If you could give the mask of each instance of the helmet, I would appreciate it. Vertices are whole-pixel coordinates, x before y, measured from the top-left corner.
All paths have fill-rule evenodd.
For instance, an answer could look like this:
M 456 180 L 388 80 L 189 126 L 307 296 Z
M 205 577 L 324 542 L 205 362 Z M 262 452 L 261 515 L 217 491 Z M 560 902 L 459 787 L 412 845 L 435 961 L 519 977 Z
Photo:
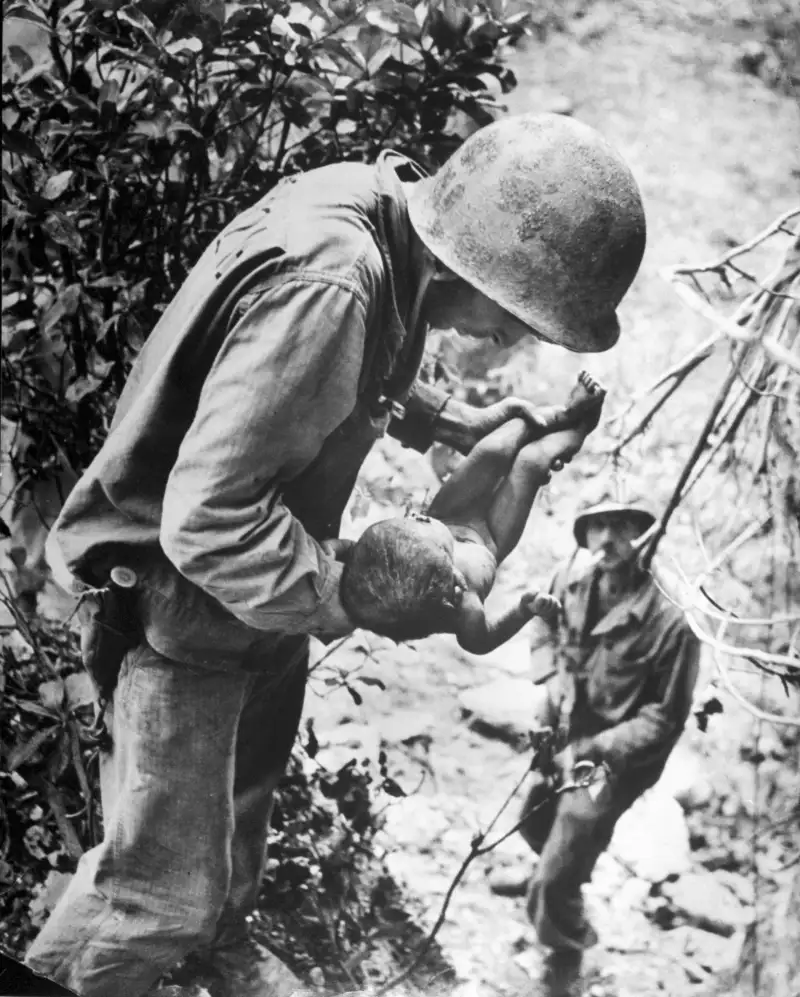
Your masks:
M 588 525 L 592 518 L 600 515 L 617 514 L 639 521 L 644 532 L 655 523 L 657 517 L 650 509 L 645 502 L 634 501 L 630 502 L 606 499 L 588 507 L 576 517 L 573 528 L 575 539 L 580 547 L 586 547 L 586 534 Z
M 618 153 L 591 127 L 557 114 L 527 114 L 505 117 L 475 132 L 434 175 L 412 185 L 407 203 L 411 224 L 429 250 L 448 268 L 530 327 L 542 338 L 576 352 L 600 352 L 611 348 L 619 337 L 619 325 L 615 310 L 637 273 L 645 247 L 645 218 L 640 192 L 630 171 Z

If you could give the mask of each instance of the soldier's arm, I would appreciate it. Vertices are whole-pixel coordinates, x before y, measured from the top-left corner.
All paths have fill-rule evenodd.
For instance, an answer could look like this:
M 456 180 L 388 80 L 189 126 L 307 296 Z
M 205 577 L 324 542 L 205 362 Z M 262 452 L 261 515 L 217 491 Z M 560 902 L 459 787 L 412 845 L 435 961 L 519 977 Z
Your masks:
M 542 436 L 566 424 L 569 417 L 565 408 L 541 408 L 526 400 L 510 397 L 483 408 L 459 401 L 440 388 L 418 380 L 403 406 L 405 415 L 392 419 L 387 432 L 402 443 L 420 452 L 425 452 L 435 441 L 466 455 L 478 441 L 511 419 L 522 418 L 531 426 L 532 439 Z
M 281 500 L 280 479 L 311 463 L 325 440 L 355 407 L 365 328 L 365 306 L 354 290 L 333 282 L 301 280 L 290 276 L 272 283 L 252 304 L 230 332 L 203 387 L 194 421 L 183 442 L 168 482 L 163 507 L 161 542 L 166 554 L 184 576 L 217 599 L 232 614 L 254 628 L 272 632 L 338 635 L 352 630 L 338 597 L 342 565 L 309 536 Z

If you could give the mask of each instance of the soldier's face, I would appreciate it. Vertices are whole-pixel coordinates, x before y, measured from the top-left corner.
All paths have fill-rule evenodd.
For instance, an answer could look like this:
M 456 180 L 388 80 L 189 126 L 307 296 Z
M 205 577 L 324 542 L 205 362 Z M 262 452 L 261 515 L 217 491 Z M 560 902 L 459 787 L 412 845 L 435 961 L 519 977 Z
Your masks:
M 586 525 L 586 545 L 591 554 L 600 554 L 598 566 L 601 570 L 610 571 L 616 570 L 632 559 L 635 554 L 634 542 L 642 533 L 641 523 L 636 519 L 617 513 L 594 515 Z
M 499 346 L 506 348 L 514 345 L 525 337 L 535 336 L 534 331 L 485 295 L 460 278 L 455 278 L 439 281 L 432 286 L 425 317 L 431 327 L 441 329 L 454 329 L 461 335 L 484 339 L 490 338 Z

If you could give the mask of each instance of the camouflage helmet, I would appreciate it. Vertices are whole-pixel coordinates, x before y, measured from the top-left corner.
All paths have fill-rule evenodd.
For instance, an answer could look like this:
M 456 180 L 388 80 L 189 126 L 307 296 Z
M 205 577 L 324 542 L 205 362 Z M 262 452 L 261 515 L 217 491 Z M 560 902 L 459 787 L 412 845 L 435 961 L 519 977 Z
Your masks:
M 473 133 L 436 174 L 412 185 L 407 202 L 411 223 L 426 246 L 449 269 L 533 329 L 539 337 L 577 352 L 600 352 L 611 348 L 620 336 L 616 310 L 638 271 L 645 247 L 645 220 L 640 190 L 622 157 L 591 127 L 557 114 L 525 114 L 505 117 Z

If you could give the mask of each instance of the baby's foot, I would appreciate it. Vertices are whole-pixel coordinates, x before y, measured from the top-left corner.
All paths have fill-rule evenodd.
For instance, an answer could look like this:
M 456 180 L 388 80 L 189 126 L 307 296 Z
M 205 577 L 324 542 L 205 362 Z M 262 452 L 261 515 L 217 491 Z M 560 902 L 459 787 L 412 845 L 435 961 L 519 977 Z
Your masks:
M 559 600 L 548 594 L 535 591 L 523 594 L 521 601 L 523 607 L 532 617 L 537 616 L 542 618 L 551 628 L 556 626 L 562 611 L 562 606 Z
M 599 421 L 606 392 L 600 383 L 585 371 L 581 371 L 566 403 L 564 410 L 569 421 L 569 429 L 558 434 L 553 434 L 549 442 L 562 449 L 553 457 L 550 466 L 552 471 L 561 470 L 579 450 L 586 438 L 596 427 Z
M 587 371 L 583 370 L 579 374 L 576 383 L 573 387 L 567 400 L 566 409 L 571 418 L 571 425 L 577 427 L 578 423 L 587 436 L 598 424 L 606 393 L 605 388 L 593 377 Z

